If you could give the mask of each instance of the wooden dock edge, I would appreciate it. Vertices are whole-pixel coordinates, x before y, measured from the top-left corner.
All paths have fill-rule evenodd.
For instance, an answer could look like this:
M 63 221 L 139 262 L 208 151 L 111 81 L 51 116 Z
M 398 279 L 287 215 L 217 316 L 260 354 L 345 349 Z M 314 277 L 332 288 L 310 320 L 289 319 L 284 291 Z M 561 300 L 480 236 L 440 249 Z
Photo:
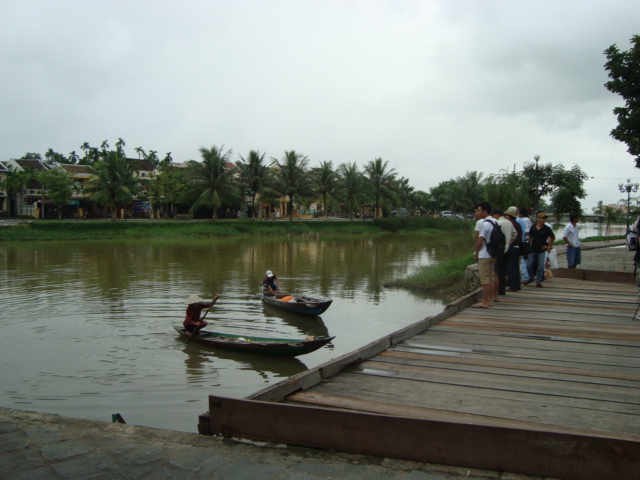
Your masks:
M 446 464 L 571 480 L 640 479 L 640 441 L 606 437 L 468 424 L 372 414 L 368 413 L 249 400 L 209 396 L 209 404 L 211 415 L 209 429 L 212 434 L 349 452 L 433 463 Z
M 630 283 L 632 284 L 636 282 L 635 276 L 629 272 L 622 272 L 602 271 L 577 269 L 560 268 L 551 270 L 555 276 L 560 278 L 579 279 L 577 280 L 617 283 Z
M 249 400 L 257 400 L 275 402 L 281 402 L 288 395 L 299 390 L 305 390 L 338 373 L 346 366 L 371 358 L 393 345 L 397 344 L 406 339 L 423 332 L 430 327 L 439 323 L 475 303 L 480 293 L 479 289 L 455 300 L 446 306 L 442 312 L 432 317 L 428 317 L 420 321 L 410 325 L 360 348 L 323 364 L 295 375 L 265 388 L 246 397 Z M 199 416 L 198 430 L 201 435 L 214 435 L 209 426 L 210 416 L 208 411 Z

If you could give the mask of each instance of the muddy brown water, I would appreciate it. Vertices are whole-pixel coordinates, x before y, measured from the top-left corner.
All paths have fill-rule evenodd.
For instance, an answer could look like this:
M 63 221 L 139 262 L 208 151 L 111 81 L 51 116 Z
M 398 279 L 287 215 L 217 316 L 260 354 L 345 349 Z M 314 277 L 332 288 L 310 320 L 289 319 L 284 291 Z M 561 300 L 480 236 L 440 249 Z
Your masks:
M 211 240 L 42 242 L 0 243 L 0 406 L 91 419 L 110 421 L 112 413 L 120 413 L 128 423 L 191 432 L 197 431 L 197 416 L 207 410 L 207 394 L 243 397 L 290 376 L 354 350 L 389 333 L 441 311 L 446 302 L 441 299 L 383 287 L 384 282 L 410 274 L 416 267 L 446 260 L 471 250 L 472 235 L 456 233 L 433 237 L 409 234 L 368 237 L 347 236 L 338 240 L 229 239 Z M 217 292 L 222 297 L 207 317 L 214 331 L 281 338 L 300 338 L 309 335 L 336 335 L 334 342 L 315 352 L 295 358 L 280 358 L 220 350 L 181 340 L 171 326 L 184 320 L 184 300 L 191 292 L 210 299 Z M 276 272 L 284 289 L 333 298 L 333 305 L 320 317 L 307 317 L 277 310 L 260 302 L 261 279 L 268 268 Z

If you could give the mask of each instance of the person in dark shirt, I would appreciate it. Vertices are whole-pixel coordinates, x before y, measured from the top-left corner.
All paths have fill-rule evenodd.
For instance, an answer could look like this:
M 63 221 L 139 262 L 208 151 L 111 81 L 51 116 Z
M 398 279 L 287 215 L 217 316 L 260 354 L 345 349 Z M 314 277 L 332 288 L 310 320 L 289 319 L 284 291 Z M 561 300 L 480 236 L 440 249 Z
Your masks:
M 519 267 L 520 257 L 520 245 L 522 241 L 523 234 L 521 225 L 516 220 L 518 213 L 517 207 L 511 205 L 505 213 L 505 217 L 511 222 L 516 232 L 516 237 L 510 245 L 507 253 L 508 259 L 506 269 L 506 284 L 508 291 L 513 292 L 521 291 L 521 279 Z
M 263 286 L 265 290 L 267 290 L 272 295 L 279 290 L 279 283 L 277 277 L 273 274 L 271 270 L 268 270 L 263 280 Z
M 531 244 L 531 251 L 528 257 L 527 268 L 530 279 L 523 283 L 526 285 L 532 282 L 535 274 L 536 287 L 542 288 L 542 283 L 544 274 L 545 256 L 546 252 L 551 251 L 555 236 L 553 232 L 546 224 L 548 216 L 543 211 L 538 214 L 536 224 L 532 226 L 529 232 L 529 236 Z M 537 271 L 533 272 L 536 267 Z
M 185 318 L 183 325 L 188 332 L 192 332 L 196 329 L 199 330 L 207 326 L 207 322 L 200 318 L 202 310 L 213 306 L 219 298 L 217 294 L 211 302 L 205 302 L 198 295 L 192 294 L 188 298 L 184 303 L 187 305 Z

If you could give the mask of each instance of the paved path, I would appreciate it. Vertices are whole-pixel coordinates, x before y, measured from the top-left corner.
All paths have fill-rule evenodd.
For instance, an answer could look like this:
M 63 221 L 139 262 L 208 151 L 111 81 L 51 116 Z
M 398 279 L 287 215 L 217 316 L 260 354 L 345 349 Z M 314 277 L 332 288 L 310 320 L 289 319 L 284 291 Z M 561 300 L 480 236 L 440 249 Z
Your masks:
M 349 454 L 281 445 L 248 443 L 201 435 L 120 424 L 100 422 L 0 408 L 0 480 L 77 479 L 156 479 L 291 480 L 304 479 L 431 480 L 476 479 L 509 480 L 538 479 L 542 478 L 505 473 Z M 633 271 L 633 253 L 623 248 L 601 248 L 608 245 L 623 244 L 621 240 L 584 246 L 582 268 L 618 271 Z M 558 254 L 565 250 L 559 245 Z

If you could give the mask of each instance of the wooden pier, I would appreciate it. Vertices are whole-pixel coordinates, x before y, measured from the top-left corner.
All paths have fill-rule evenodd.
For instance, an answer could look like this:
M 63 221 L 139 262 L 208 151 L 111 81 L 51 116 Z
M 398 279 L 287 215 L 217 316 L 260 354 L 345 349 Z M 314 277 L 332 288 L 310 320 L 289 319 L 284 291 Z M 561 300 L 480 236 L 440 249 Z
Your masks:
M 460 299 L 440 314 L 417 323 L 353 352 L 265 389 L 245 399 L 210 396 L 210 413 L 200 416 L 200 432 L 399 458 L 577 480 L 640 479 L 640 320 L 633 320 L 638 306 L 638 291 L 631 274 L 560 269 L 541 289 L 527 286 L 519 293 L 509 294 L 489 309 L 469 309 L 477 294 Z

